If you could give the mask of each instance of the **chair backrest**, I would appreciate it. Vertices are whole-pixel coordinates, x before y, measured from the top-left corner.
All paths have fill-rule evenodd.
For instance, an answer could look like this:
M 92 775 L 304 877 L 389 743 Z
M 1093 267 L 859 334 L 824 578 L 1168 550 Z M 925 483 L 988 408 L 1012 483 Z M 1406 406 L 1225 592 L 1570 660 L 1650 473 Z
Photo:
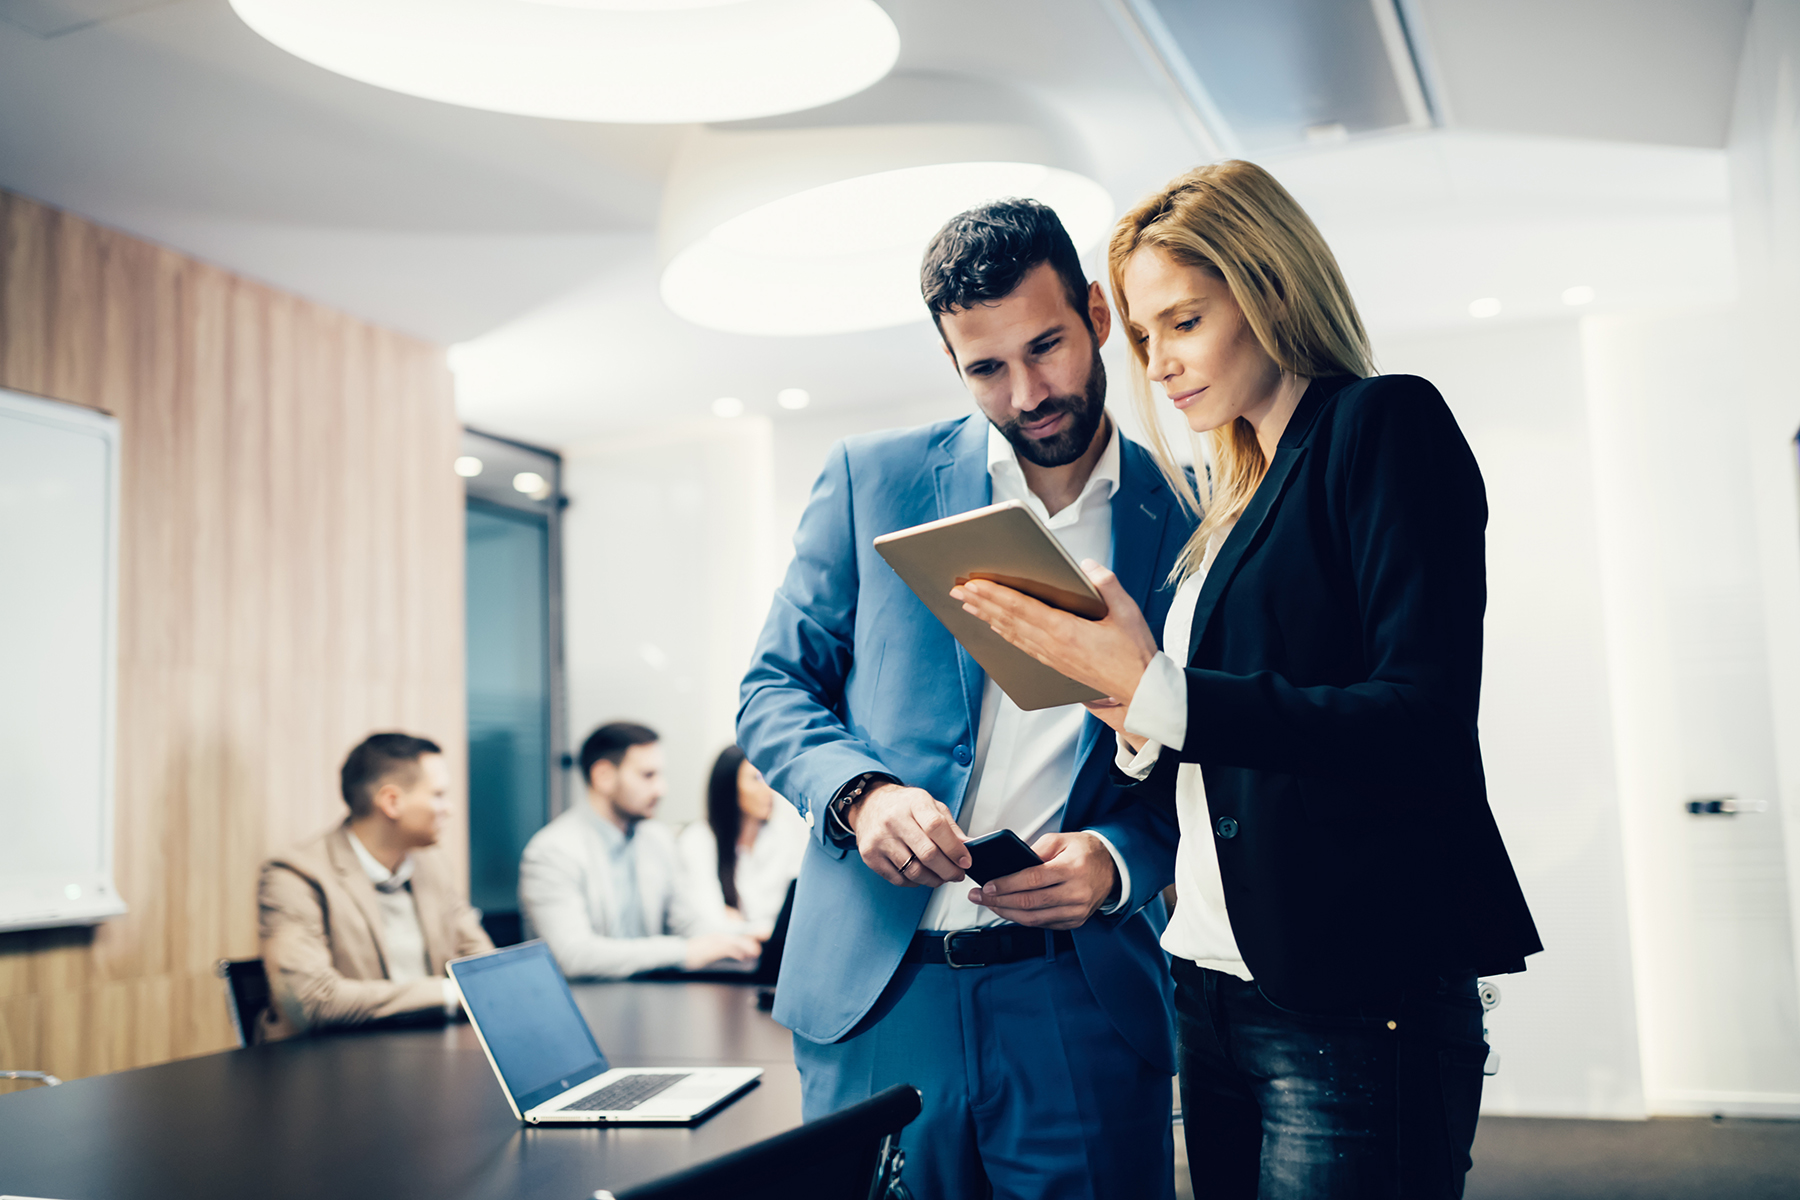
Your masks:
M 898 1180 L 903 1158 L 894 1144 L 899 1132 L 921 1112 L 921 1097 L 917 1088 L 903 1084 L 890 1087 L 864 1102 L 687 1170 L 617 1193 L 616 1200 L 709 1200 L 726 1195 L 734 1200 L 786 1200 L 802 1196 L 810 1200 L 868 1200 L 906 1195 Z
M 242 1048 L 255 1043 L 262 1013 L 269 1007 L 270 989 L 263 961 L 259 958 L 239 960 L 218 960 L 214 972 L 225 981 L 227 1005 Z
M 19 1080 L 40 1083 L 48 1087 L 60 1086 L 62 1082 L 57 1076 L 46 1072 L 30 1070 L 0 1070 L 0 1079 L 7 1080 Z
M 757 984 L 769 988 L 774 988 L 778 981 L 780 965 L 784 951 L 794 903 L 797 881 L 789 882 L 782 906 L 768 938 L 764 943 L 754 978 Z

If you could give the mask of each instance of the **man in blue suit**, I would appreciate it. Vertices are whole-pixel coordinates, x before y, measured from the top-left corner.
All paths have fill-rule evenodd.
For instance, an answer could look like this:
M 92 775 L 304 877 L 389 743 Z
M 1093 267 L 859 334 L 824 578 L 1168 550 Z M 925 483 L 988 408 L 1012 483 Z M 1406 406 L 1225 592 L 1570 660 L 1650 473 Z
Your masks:
M 920 1087 L 925 1110 L 904 1135 L 908 1180 L 921 1200 L 967 1197 L 1171 1197 L 1170 1079 L 1174 1071 L 1170 974 L 1158 941 L 1178 833 L 1169 812 L 1129 802 L 1110 780 L 1115 739 L 1078 705 L 1024 713 L 1001 692 L 872 548 L 875 536 L 1013 498 L 1030 505 L 1076 558 L 1112 568 L 1099 586 L 1129 592 L 1159 630 L 1171 596 L 1165 582 L 1193 524 L 1145 450 L 1120 435 L 1106 412 L 1101 349 L 1112 315 L 1053 211 L 1033 201 L 1003 200 L 957 216 L 932 239 L 922 269 L 922 287 L 949 356 L 985 416 L 850 439 L 833 448 L 795 535 L 796 556 L 774 602 L 740 697 L 739 745 L 812 826 L 776 995 L 775 1018 L 793 1030 L 808 1120 L 901 1082 Z M 975 890 L 965 880 L 967 838 L 1010 827 L 1045 863 Z

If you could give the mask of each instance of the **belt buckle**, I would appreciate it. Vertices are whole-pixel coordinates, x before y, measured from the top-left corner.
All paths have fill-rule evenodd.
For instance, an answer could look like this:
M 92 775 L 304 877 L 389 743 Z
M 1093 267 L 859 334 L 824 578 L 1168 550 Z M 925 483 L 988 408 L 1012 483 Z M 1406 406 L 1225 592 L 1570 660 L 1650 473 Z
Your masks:
M 943 936 L 943 950 L 946 963 L 951 969 L 968 969 L 990 966 L 986 962 L 969 963 L 960 963 L 955 960 L 954 955 L 955 939 L 960 936 L 977 934 L 983 931 L 976 929 L 965 929 L 948 932 Z

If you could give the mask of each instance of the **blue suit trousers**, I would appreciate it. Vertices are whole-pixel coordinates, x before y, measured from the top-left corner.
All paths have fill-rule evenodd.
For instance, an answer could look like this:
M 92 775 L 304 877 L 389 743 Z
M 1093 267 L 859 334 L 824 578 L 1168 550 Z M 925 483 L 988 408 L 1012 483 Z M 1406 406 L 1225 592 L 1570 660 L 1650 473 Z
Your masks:
M 911 1083 L 923 1093 L 923 1113 L 903 1134 L 906 1181 L 919 1200 L 1173 1200 L 1172 1077 L 1131 1048 L 1097 1002 L 1074 952 L 1055 956 L 975 969 L 903 963 L 870 1013 L 841 1041 L 823 1045 L 795 1035 L 795 1057 L 802 1077 L 804 1116 L 810 1120 L 848 1106 L 896 1083 Z

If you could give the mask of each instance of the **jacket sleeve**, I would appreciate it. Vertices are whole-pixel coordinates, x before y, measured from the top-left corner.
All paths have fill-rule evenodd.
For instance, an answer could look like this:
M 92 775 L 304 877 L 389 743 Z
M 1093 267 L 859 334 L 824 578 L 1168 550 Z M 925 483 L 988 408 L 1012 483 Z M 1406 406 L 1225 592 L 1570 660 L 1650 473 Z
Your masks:
M 495 948 L 491 940 L 480 922 L 480 912 L 472 906 L 464 903 L 459 908 L 454 919 L 454 933 L 455 957 L 461 957 L 487 952 Z
M 679 887 L 683 897 L 682 910 L 692 920 L 710 927 L 725 928 L 727 923 L 722 889 L 718 881 L 716 843 L 704 821 L 698 821 L 683 830 L 675 841 L 680 870 Z
M 277 861 L 264 865 L 259 885 L 259 917 L 262 953 L 274 1003 L 297 1029 L 357 1024 L 413 1012 L 444 1009 L 446 994 L 441 976 L 403 982 L 353 979 L 340 973 L 333 962 L 323 899 L 312 882 Z
M 1130 892 L 1111 913 L 1099 915 L 1096 919 L 1120 921 L 1134 915 L 1174 881 L 1175 852 L 1179 839 L 1178 822 L 1172 804 L 1122 803 L 1107 820 L 1087 828 L 1105 837 L 1124 860 L 1129 870 Z
M 1302 775 L 1357 775 L 1367 778 L 1418 777 L 1466 769 L 1478 759 L 1476 739 L 1485 597 L 1485 497 L 1477 463 L 1441 396 L 1424 380 L 1397 376 L 1354 400 L 1357 407 L 1336 440 L 1324 477 L 1338 513 L 1330 531 L 1339 544 L 1319 549 L 1345 561 L 1361 618 L 1362 655 L 1368 679 L 1348 686 L 1297 686 L 1273 671 L 1239 675 L 1217 670 L 1187 669 L 1187 733 L 1179 759 Z
M 732 923 L 727 920 L 721 894 L 715 903 L 709 904 L 702 902 L 678 839 L 672 836 L 666 839 L 666 868 L 669 880 L 669 901 L 666 919 L 668 931 L 686 938 L 708 933 L 734 932 Z M 713 887 L 715 895 L 719 892 L 716 882 Z
M 681 965 L 686 954 L 686 939 L 676 936 L 655 936 L 640 938 L 613 938 L 595 931 L 588 911 L 582 863 L 559 847 L 536 839 L 527 845 L 520 867 L 520 900 L 534 933 L 543 938 L 567 978 L 623 978 L 643 971 Z
M 812 815 L 811 835 L 839 857 L 847 848 L 832 841 L 826 805 L 848 781 L 867 772 L 888 772 L 872 746 L 853 735 L 839 715 L 852 662 L 859 579 L 849 460 L 846 446 L 839 442 L 827 460 L 795 533 L 795 557 L 773 600 L 767 621 L 741 688 L 737 730 L 739 744 L 779 794 L 789 799 L 802 816 Z

